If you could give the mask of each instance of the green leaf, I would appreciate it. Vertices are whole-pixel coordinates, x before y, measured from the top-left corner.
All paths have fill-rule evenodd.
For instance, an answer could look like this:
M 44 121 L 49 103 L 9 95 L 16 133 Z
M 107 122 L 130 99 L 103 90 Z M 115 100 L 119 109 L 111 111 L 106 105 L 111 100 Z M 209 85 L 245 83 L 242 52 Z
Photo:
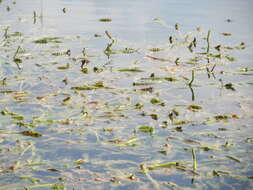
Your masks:
M 177 125 L 181 125 L 190 123 L 192 121 L 186 120 L 176 120 L 172 122 L 172 124 Z
M 237 158 L 232 156 L 226 155 L 226 157 L 232 160 L 240 163 L 241 161 Z
M 111 22 L 113 20 L 109 18 L 102 18 L 98 20 L 101 22 Z
M 235 91 L 234 85 L 231 83 L 227 83 L 226 85 L 225 83 L 225 88 L 229 90 Z
M 124 69 L 120 69 L 117 71 L 122 72 L 142 72 L 144 71 L 137 68 L 134 68 L 130 69 L 126 68 Z
M 76 164 L 79 165 L 86 163 L 87 161 L 83 159 L 79 159 L 73 162 Z
M 45 38 L 38 39 L 33 41 L 33 43 L 45 44 L 50 43 L 62 43 L 62 42 L 59 37 L 43 37 Z
M 192 111 L 195 111 L 203 109 L 202 108 L 202 106 L 197 105 L 193 104 L 191 105 L 190 105 L 186 108 Z
M 180 166 L 179 162 L 167 162 L 169 163 L 159 164 L 154 164 L 147 166 L 148 171 L 149 170 L 152 170 L 160 168 L 166 168 L 177 167 L 175 168 L 180 167 L 185 168 L 182 166 Z
M 111 87 L 108 87 L 104 86 L 103 82 L 102 81 L 98 81 L 100 82 L 96 82 L 95 84 L 90 85 L 86 85 L 73 87 L 70 89 L 75 90 L 80 90 L 78 91 L 87 90 L 93 90 L 101 88 L 106 88 L 107 89 Z
M 150 103 L 155 104 L 157 104 L 161 102 L 160 99 L 156 98 L 152 98 L 150 101 Z
M 23 131 L 19 133 L 25 136 L 28 136 L 37 138 L 42 136 L 43 135 L 35 131 Z
M 2 115 L 7 116 L 8 115 L 12 117 L 12 119 L 16 120 L 20 120 L 18 121 L 23 120 L 24 120 L 24 117 L 20 115 L 13 112 L 11 112 L 7 110 L 2 110 L 1 113 Z
M 154 52 L 158 52 L 164 50 L 163 48 L 150 48 L 149 51 Z
M 138 131 L 148 133 L 153 133 L 154 132 L 154 128 L 150 126 L 142 126 L 138 128 Z

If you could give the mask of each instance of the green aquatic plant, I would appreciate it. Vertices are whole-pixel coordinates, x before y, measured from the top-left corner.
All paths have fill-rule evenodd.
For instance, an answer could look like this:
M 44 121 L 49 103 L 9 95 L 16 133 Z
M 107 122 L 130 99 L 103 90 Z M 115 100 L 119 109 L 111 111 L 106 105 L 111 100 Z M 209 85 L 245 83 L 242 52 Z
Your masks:
M 35 131 L 23 131 L 19 133 L 25 136 L 28 136 L 37 138 L 38 137 L 42 137 L 42 134 L 39 133 Z
M 207 36 L 206 41 L 207 39 L 207 55 L 210 51 L 210 40 L 211 32 L 209 29 Z
M 4 182 L 0 189 L 71 189 L 80 187 L 97 189 L 106 188 L 118 189 L 132 187 L 132 188 L 161 189 L 168 188 L 183 189 L 192 188 L 203 189 L 207 187 L 219 189 L 221 181 L 225 188 L 229 180 L 238 188 L 241 183 L 247 188 L 252 176 L 248 175 L 251 171 L 249 155 L 252 138 L 249 133 L 252 117 L 251 97 L 248 92 L 252 84 L 250 80 L 253 69 L 246 64 L 242 67 L 230 64 L 241 64 L 240 51 L 250 46 L 243 42 L 233 45 L 233 36 L 229 32 L 219 33 L 217 39 L 217 33 L 209 31 L 201 33 L 200 28 L 190 32 L 184 32 L 185 27 L 178 23 L 171 25 L 157 17 L 153 21 L 162 25 L 169 34 L 164 39 L 151 32 L 152 39 L 147 38 L 144 44 L 137 32 L 135 37 L 139 40 L 133 40 L 133 36 L 125 34 L 116 29 L 121 18 L 114 23 L 111 18 L 97 18 L 89 20 L 105 29 L 94 31 L 86 27 L 77 36 L 69 30 L 66 36 L 64 23 L 61 27 L 63 37 L 53 37 L 55 30 L 47 30 L 53 18 L 46 16 L 43 21 L 36 9 L 28 17 L 20 15 L 18 26 L 8 25 L 0 26 L 2 37 L 0 48 L 0 109 L 0 173 L 3 179 L 14 182 L 10 185 Z M 66 5 L 57 9 L 62 16 L 71 19 L 72 8 Z M 47 37 L 39 37 L 37 31 L 43 28 L 43 34 L 52 33 Z M 16 7 L 6 1 L 11 11 L 14 13 Z M 155 32 L 161 28 L 150 22 L 146 27 L 155 26 Z M 34 33 L 22 29 L 29 25 Z M 234 168 L 242 168 L 239 172 L 234 173 Z M 82 17 L 84 25 L 88 18 Z M 238 152 L 238 147 L 246 150 Z M 234 79 L 240 76 L 240 82 Z M 183 161 L 172 161 L 179 158 Z M 190 177 L 192 184 L 187 183 Z M 5 10 L 0 16 L 7 14 Z M 42 23 L 36 23 L 39 18 Z M 2 23 L 9 23 L 7 19 Z M 56 156 L 60 162 L 55 161 Z M 121 38 L 128 35 L 126 39 Z
M 153 132 L 154 134 L 154 128 L 150 126 L 140 126 L 138 129 L 138 131 L 152 134 Z
M 2 109 L 1 114 L 4 116 L 11 116 L 12 119 L 20 121 L 20 120 L 24 120 L 24 116 L 21 115 L 7 110 L 7 109 L 3 110 Z
M 41 38 L 33 41 L 33 43 L 41 44 L 54 43 L 62 43 L 62 41 L 63 43 L 62 38 L 58 37 L 43 37 L 45 38 Z
M 103 82 L 101 81 L 99 81 L 91 85 L 75 86 L 70 88 L 73 90 L 80 91 L 87 90 L 91 90 L 102 89 L 102 88 L 106 89 L 110 89 L 112 87 L 109 87 L 105 86 Z
M 102 18 L 98 20 L 101 22 L 111 22 L 113 20 L 110 18 Z
M 194 172 L 197 168 L 197 164 L 196 155 L 194 148 L 192 148 L 192 152 L 193 166 L 193 170 Z
M 126 68 L 124 69 L 120 69 L 117 71 L 122 72 L 144 72 L 144 71 L 137 68 L 128 68 L 130 69 Z
M 18 69 L 20 70 L 21 68 L 19 64 L 23 62 L 22 61 L 21 59 L 17 57 L 17 53 L 18 54 L 21 47 L 19 45 L 14 55 L 13 56 L 13 60 L 16 64 Z
M 189 87 L 191 87 L 193 82 L 194 82 L 195 77 L 195 73 L 193 69 L 192 73 L 192 77 L 190 82 L 188 83 Z

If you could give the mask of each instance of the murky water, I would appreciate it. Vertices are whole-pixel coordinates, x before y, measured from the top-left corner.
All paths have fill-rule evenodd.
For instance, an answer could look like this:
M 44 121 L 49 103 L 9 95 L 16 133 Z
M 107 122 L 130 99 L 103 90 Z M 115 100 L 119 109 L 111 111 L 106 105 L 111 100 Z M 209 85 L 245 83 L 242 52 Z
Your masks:
M 253 117 L 252 92 L 252 58 L 252 35 L 253 25 L 251 21 L 253 4 L 251 0 L 195 1 L 182 1 L 154 0 L 149 2 L 142 0 L 111 0 L 107 1 L 97 0 L 12 1 L 2 0 L 0 6 L 0 189 L 173 189 L 251 189 L 253 172 L 252 161 L 253 146 L 252 125 Z

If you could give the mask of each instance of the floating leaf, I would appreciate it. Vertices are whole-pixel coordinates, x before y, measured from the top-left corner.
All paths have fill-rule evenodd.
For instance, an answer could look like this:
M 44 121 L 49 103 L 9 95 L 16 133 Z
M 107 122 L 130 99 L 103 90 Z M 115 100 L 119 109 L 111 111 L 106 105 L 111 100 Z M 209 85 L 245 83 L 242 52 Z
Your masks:
M 135 105 L 135 109 L 139 109 L 143 108 L 144 105 L 142 103 L 138 103 L 136 104 Z
M 227 175 L 229 175 L 231 173 L 227 171 L 217 170 L 213 170 L 213 176 L 220 176 L 220 174 Z
M 68 62 L 66 66 L 58 66 L 57 69 L 61 70 L 65 70 L 70 68 L 70 66 Z
M 152 82 L 133 82 L 133 86 L 139 86 L 152 85 L 160 83 L 155 81 L 154 81 Z
M 232 83 L 227 83 L 226 85 L 225 83 L 225 88 L 230 90 L 235 91 L 235 89 Z
M 57 37 L 43 37 L 45 38 L 38 39 L 32 42 L 35 43 L 43 44 L 52 43 L 62 43 L 61 38 Z
M 112 133 L 113 132 L 113 128 L 103 128 L 103 131 L 106 132 Z
M 108 142 L 113 143 L 118 143 L 116 144 L 124 142 L 124 140 L 118 139 L 112 139 L 108 140 Z
M 149 165 L 148 164 L 147 169 L 152 170 L 162 168 L 169 168 L 174 167 L 178 168 L 176 167 L 181 168 L 186 168 L 183 166 L 178 162 L 167 162 L 169 163 L 159 164 L 155 164 Z
M 155 104 L 161 103 L 161 100 L 157 98 L 152 98 L 150 101 L 150 103 Z
M 94 34 L 94 37 L 99 38 L 97 37 L 101 37 L 101 35 L 99 34 Z
M 127 140 L 115 139 L 111 139 L 107 141 L 111 143 L 119 144 L 119 146 L 136 146 L 137 145 L 136 142 L 138 139 L 136 138 L 132 138 L 134 139 Z
M 225 58 L 232 62 L 236 60 L 234 57 L 229 56 L 225 56 Z
M 172 122 L 172 124 L 177 125 L 182 125 L 187 124 L 193 122 L 189 120 L 176 120 Z
M 183 132 L 183 130 L 181 126 L 179 127 L 175 127 L 175 129 L 174 127 L 175 131 L 179 132 Z
M 158 115 L 156 114 L 150 114 L 151 118 L 154 120 L 158 120 Z
M 81 165 L 87 162 L 87 161 L 83 159 L 79 159 L 73 162 L 76 163 L 74 164 Z
M 28 180 L 29 181 L 36 184 L 36 183 L 40 182 L 40 179 L 35 178 L 28 176 L 20 176 L 20 179 Z
M 175 24 L 175 29 L 178 30 L 179 30 L 179 24 Z
M 187 143 L 200 144 L 200 142 L 190 139 L 184 139 L 183 142 Z
M 35 125 L 32 123 L 27 123 L 23 121 L 19 121 L 15 123 L 17 124 L 17 125 L 31 128 L 35 128 Z
M 150 126 L 142 126 L 138 128 L 138 131 L 148 133 L 153 133 L 154 132 L 154 128 Z
M 94 83 L 96 84 L 90 85 L 86 85 L 73 87 L 70 89 L 75 90 L 80 90 L 78 91 L 87 90 L 93 90 L 102 88 L 106 88 L 107 89 L 111 87 L 108 87 L 104 86 L 103 82 L 101 81 L 98 82 Z
M 174 77 L 164 77 L 165 80 L 171 82 L 177 81 L 178 80 Z
M 48 168 L 47 170 L 51 172 L 62 172 L 60 170 L 53 168 Z
M 150 48 L 149 51 L 153 52 L 157 52 L 165 50 L 162 48 Z
M 168 155 L 168 151 L 164 150 L 162 150 L 158 151 L 158 152 L 164 155 Z
M 193 105 L 190 105 L 186 108 L 193 111 L 201 110 L 202 108 L 203 107 L 195 104 L 191 104 Z
M 121 50 L 122 53 L 127 54 L 131 54 L 137 52 L 138 52 L 138 50 L 133 48 L 125 48 Z M 119 50 L 119 52 L 120 52 L 120 51 Z
M 114 183 L 120 184 L 121 183 L 119 179 L 115 177 L 113 177 L 110 181 Z
M 227 115 L 216 115 L 218 116 L 214 116 L 215 120 L 220 121 L 221 120 L 225 120 L 229 119 L 229 116 Z
M 54 184 L 50 187 L 54 190 L 62 190 L 66 189 L 64 185 L 62 184 L 60 185 L 58 184 Z
M 156 61 L 165 62 L 173 62 L 169 59 L 164 58 L 160 58 L 156 57 L 148 55 L 145 57 L 147 57 L 152 60 Z
M 117 71 L 122 72 L 142 72 L 144 71 L 137 68 L 127 69 L 128 68 L 124 69 L 120 69 Z
M 54 56 L 61 56 L 66 55 L 70 56 L 71 52 L 70 50 L 65 50 L 67 51 L 55 52 L 51 54 Z
M 232 156 L 226 155 L 226 157 L 232 160 L 240 163 L 241 161 L 237 158 Z
M 153 92 L 153 88 L 151 87 L 147 88 L 143 88 L 139 89 L 140 91 L 152 93 Z
M 231 36 L 233 34 L 229 33 L 221 33 L 222 35 L 227 36 Z
M 19 133 L 25 136 L 36 137 L 34 138 L 40 137 L 43 135 L 35 131 L 23 131 Z
M 113 20 L 109 18 L 102 18 L 98 20 L 101 22 L 111 22 Z
M 22 59 L 20 58 L 15 57 L 13 60 L 16 64 L 18 64 L 22 63 Z
M 23 116 L 17 115 L 13 115 L 12 118 L 16 120 L 23 120 L 25 118 Z
M 179 186 L 178 185 L 172 182 L 168 181 L 166 182 L 163 183 L 163 184 L 168 186 L 175 187 L 175 188 Z
M 206 146 L 200 146 L 199 148 L 205 151 L 215 150 L 215 148 L 214 147 Z
M 8 115 L 12 117 L 12 119 L 16 120 L 20 120 L 18 121 L 23 120 L 24 120 L 24 117 L 18 114 L 11 112 L 7 110 L 2 110 L 1 113 L 3 115 Z
M 71 97 L 69 96 L 64 99 L 62 101 L 65 103 L 69 102 L 71 99 Z

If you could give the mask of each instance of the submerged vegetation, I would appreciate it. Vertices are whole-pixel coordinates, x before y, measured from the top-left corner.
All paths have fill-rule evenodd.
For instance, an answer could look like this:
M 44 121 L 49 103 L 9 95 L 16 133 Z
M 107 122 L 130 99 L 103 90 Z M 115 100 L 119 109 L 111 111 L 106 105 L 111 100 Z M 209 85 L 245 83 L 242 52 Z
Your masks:
M 185 32 L 179 23 L 169 24 L 159 18 L 155 18 L 149 23 L 169 29 L 168 36 L 156 45 L 141 45 L 121 39 L 121 34 L 112 30 L 96 31 L 92 34 L 80 34 L 80 36 L 28 35 L 26 29 L 17 30 L 14 26 L 0 24 L 0 84 L 0 189 L 91 189 L 184 189 L 222 189 L 222 187 L 230 189 L 248 188 L 252 187 L 252 121 L 253 117 L 252 102 L 249 90 L 252 86 L 253 68 L 240 66 L 239 62 L 241 53 L 249 46 L 243 42 L 228 45 L 221 41 L 213 40 L 217 35 L 233 38 L 233 34 L 226 32 L 218 33 L 214 31 L 197 28 L 191 32 Z M 96 19 L 95 24 L 111 24 L 115 19 L 105 18 Z M 5 9 L 10 13 L 17 6 L 14 2 Z M 71 9 L 59 8 L 64 15 L 71 14 Z M 33 19 L 41 19 L 34 10 Z M 0 0 L 0 7 L 5 2 Z

